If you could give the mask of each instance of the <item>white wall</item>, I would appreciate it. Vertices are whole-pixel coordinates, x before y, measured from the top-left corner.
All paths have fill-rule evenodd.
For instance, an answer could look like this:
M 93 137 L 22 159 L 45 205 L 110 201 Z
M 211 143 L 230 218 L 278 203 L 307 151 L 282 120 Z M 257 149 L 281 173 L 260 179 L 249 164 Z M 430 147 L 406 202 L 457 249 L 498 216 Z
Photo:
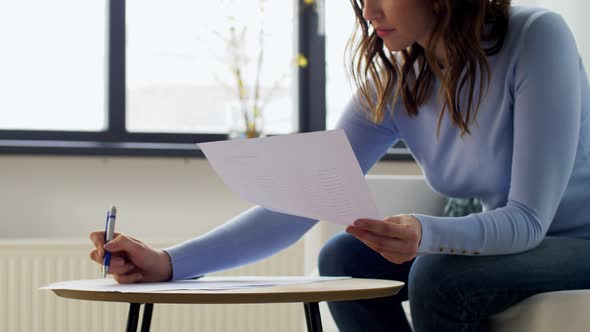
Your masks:
M 186 239 L 201 234 L 252 206 L 228 190 L 204 159 L 121 157 L 114 158 L 85 157 L 8 156 L 0 156 L 0 210 L 2 214 L 0 225 L 0 238 L 75 238 L 86 237 L 92 230 L 103 228 L 107 209 L 113 204 L 117 204 L 119 216 L 117 229 L 143 239 Z M 419 168 L 413 162 L 381 162 L 372 170 L 372 174 L 420 174 Z

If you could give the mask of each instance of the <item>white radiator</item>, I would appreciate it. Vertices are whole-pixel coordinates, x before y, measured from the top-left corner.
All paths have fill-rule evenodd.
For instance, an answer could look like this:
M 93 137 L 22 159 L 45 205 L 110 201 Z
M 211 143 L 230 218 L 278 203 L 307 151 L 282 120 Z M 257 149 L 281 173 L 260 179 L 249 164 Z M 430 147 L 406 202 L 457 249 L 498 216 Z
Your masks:
M 46 332 L 87 332 L 124 331 L 128 312 L 128 304 L 82 301 L 59 298 L 52 291 L 42 291 L 37 288 L 52 282 L 75 279 L 100 278 L 100 267 L 87 257 L 91 247 L 88 241 L 26 240 L 0 240 L 0 331 L 13 332 L 41 331 Z M 303 304 L 283 304 L 209 305 L 173 305 L 155 304 L 151 331 L 230 331 L 234 332 L 247 331 L 295 331 L 300 332 L 305 329 Z M 303 247 L 300 243 L 266 260 L 218 275 L 303 275 Z M 151 242 L 154 246 L 162 247 L 168 244 Z

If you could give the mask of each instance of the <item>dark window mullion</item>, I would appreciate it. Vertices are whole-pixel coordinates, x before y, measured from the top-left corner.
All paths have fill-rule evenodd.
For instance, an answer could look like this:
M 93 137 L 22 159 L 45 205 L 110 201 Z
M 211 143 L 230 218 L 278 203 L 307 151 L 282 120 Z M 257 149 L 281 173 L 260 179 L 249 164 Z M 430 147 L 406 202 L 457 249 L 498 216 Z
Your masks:
M 325 130 L 326 126 L 326 96 L 325 45 L 325 37 L 319 34 L 318 8 L 316 6 L 323 5 L 323 1 L 316 1 L 311 4 L 305 4 L 303 0 L 298 0 L 298 6 L 299 17 L 298 26 L 298 52 L 307 58 L 308 66 L 299 68 L 298 73 L 298 91 L 299 131 L 302 132 Z
M 108 33 L 107 38 L 107 86 L 106 103 L 108 112 L 107 129 L 107 136 L 110 141 L 124 141 L 126 133 L 125 115 L 126 103 L 125 95 L 126 87 L 126 71 L 125 67 L 126 39 L 126 16 L 125 12 L 126 4 L 126 0 L 109 0 L 108 5 L 107 28 Z

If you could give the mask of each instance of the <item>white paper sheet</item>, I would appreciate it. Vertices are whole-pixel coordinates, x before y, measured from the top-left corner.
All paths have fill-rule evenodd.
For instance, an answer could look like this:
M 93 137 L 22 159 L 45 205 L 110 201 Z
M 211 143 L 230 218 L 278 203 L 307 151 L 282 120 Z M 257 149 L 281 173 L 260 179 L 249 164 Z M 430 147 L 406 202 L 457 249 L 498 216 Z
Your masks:
M 244 140 L 232 140 L 198 144 L 214 169 L 228 187 L 246 200 L 270 210 L 347 225 L 360 218 L 369 218 L 378 219 L 379 214 L 363 174 L 344 131 L 340 129 L 326 131 L 278 136 Z
M 245 288 L 264 287 L 283 285 L 290 285 L 343 279 L 347 279 L 350 277 L 271 277 L 249 276 L 242 276 L 240 277 L 205 277 L 195 280 L 183 280 L 168 282 L 148 283 L 126 284 L 118 284 L 113 278 L 102 279 L 80 280 L 74 280 L 54 283 L 40 288 L 48 290 L 59 289 L 93 291 L 118 292 L 127 293 L 162 292 L 189 290 L 225 290 Z

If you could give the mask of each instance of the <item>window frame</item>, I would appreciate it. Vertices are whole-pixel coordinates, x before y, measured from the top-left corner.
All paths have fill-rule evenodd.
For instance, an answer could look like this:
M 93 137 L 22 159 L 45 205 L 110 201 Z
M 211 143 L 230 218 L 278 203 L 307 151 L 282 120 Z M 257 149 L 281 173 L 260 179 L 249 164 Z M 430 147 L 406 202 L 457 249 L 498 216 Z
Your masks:
M 106 58 L 106 97 L 107 130 L 90 132 L 84 131 L 16 130 L 0 130 L 0 154 L 86 155 L 107 156 L 158 156 L 181 157 L 204 157 L 201 151 L 196 147 L 194 143 L 223 140 L 227 138 L 225 134 L 187 133 L 162 133 L 130 132 L 126 131 L 126 90 L 126 50 L 125 46 L 126 20 L 126 0 L 106 0 L 107 33 Z M 325 35 L 318 33 L 324 21 L 320 19 L 323 1 L 318 1 L 307 4 L 302 0 L 296 0 L 298 17 L 297 35 L 298 53 L 306 57 L 308 66 L 297 68 L 297 91 L 298 132 L 306 132 L 326 130 L 326 110 Z M 397 145 L 383 158 L 387 160 L 414 160 L 406 149 Z

